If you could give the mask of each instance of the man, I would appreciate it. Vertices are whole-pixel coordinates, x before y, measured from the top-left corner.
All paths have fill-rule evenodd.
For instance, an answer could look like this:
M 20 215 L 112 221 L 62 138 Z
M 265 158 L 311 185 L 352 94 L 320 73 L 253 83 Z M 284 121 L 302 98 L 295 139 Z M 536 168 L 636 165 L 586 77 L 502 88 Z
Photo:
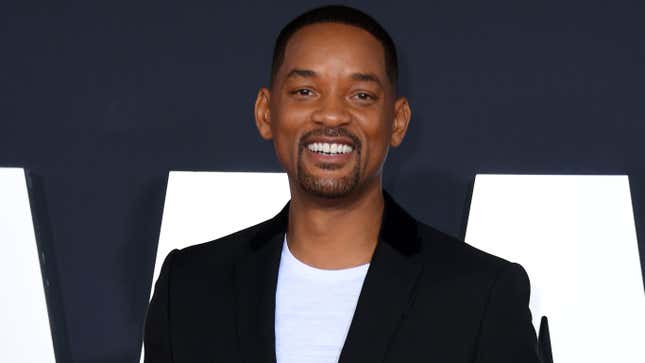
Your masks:
M 276 42 L 270 86 L 259 91 L 255 107 L 256 124 L 262 138 L 273 141 L 277 157 L 288 174 L 291 200 L 277 216 L 260 224 L 214 241 L 170 253 L 164 262 L 146 318 L 145 341 L 146 362 L 266 362 L 289 363 L 328 362 L 359 363 L 387 362 L 496 363 L 538 362 L 535 336 L 528 307 L 529 281 L 522 267 L 487 254 L 411 218 L 382 188 L 382 169 L 390 146 L 395 147 L 402 143 L 412 114 L 406 98 L 397 94 L 397 59 L 394 44 L 385 30 L 369 16 L 348 7 L 330 6 L 312 10 L 295 19 L 282 30 Z

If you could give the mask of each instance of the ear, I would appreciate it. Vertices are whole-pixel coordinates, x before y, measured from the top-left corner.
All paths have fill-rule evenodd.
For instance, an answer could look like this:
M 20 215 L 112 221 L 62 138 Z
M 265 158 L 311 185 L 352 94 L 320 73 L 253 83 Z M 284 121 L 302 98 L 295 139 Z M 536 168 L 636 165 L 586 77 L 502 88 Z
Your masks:
M 394 110 L 394 119 L 391 139 L 390 144 L 393 147 L 398 147 L 402 142 L 407 131 L 408 127 L 411 117 L 411 111 L 409 103 L 405 97 L 400 97 L 395 101 Z
M 258 130 L 260 135 L 263 139 L 268 140 L 272 139 L 271 123 L 270 108 L 269 106 L 270 102 L 270 91 L 266 88 L 261 88 L 258 93 L 255 104 L 255 108 L 254 110 L 256 126 Z

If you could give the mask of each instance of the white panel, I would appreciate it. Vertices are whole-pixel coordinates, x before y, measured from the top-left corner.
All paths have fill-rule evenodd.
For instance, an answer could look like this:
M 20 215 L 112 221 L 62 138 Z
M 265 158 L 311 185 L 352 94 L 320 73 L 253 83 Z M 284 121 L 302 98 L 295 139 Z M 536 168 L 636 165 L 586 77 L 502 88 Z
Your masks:
M 2 249 L 0 256 L 0 288 L 2 292 L 0 299 L 0 361 L 14 363 L 55 362 L 54 353 L 36 241 L 25 178 L 23 168 L 0 168 L 0 245 Z
M 604 363 L 608 362 L 645 363 L 645 350 L 641 347 L 645 340 L 645 299 L 630 191 L 627 176 L 476 175 L 466 234 L 466 240 L 469 244 L 523 265 L 531 278 L 532 292 L 530 303 L 536 329 L 542 315 L 548 316 L 554 363 Z
M 188 172 L 170 171 L 164 206 L 152 288 L 158 277 L 164 259 L 172 249 L 185 247 L 218 238 L 259 223 L 276 215 L 290 198 L 287 173 L 217 172 Z
M 172 249 L 181 248 L 215 239 L 261 222 L 276 215 L 290 198 L 287 175 L 283 173 L 219 172 L 185 172 L 171 171 L 169 175 L 153 282 L 157 279 L 163 260 Z

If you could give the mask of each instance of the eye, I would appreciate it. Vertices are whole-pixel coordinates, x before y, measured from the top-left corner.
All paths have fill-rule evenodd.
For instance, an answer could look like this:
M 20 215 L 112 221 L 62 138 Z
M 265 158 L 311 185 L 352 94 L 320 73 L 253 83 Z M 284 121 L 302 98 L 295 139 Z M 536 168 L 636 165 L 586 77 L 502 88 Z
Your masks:
M 307 88 L 301 88 L 290 92 L 293 95 L 304 97 L 312 96 L 314 94 L 312 90 Z
M 365 92 L 358 92 L 353 95 L 353 97 L 356 99 L 363 102 L 366 101 L 372 101 L 376 100 L 376 97 L 369 93 Z

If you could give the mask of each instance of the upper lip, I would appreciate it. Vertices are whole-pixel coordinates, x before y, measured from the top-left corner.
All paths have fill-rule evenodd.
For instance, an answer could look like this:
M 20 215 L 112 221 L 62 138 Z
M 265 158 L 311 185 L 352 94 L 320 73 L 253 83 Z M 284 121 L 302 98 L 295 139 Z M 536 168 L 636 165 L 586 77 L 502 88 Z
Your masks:
M 339 144 L 348 145 L 354 147 L 354 143 L 352 139 L 351 138 L 343 137 L 333 137 L 315 136 L 317 137 L 312 137 L 307 139 L 302 145 L 306 146 L 313 143 L 322 143 Z

